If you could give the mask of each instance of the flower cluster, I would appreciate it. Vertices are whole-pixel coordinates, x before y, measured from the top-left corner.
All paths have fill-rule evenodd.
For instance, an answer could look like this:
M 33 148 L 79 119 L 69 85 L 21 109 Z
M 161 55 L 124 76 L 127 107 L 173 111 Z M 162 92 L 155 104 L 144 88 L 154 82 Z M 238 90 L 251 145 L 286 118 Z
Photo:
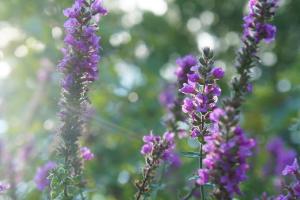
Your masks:
M 141 154 L 145 155 L 154 159 L 159 158 L 160 160 L 160 158 L 167 161 L 172 161 L 172 159 L 174 152 L 175 147 L 174 138 L 174 133 L 170 132 L 165 132 L 167 133 L 164 133 L 163 137 L 153 135 L 152 133 L 143 137 L 143 141 L 146 143 L 142 146 L 141 153 Z
M 66 33 L 64 41 L 66 45 L 66 48 L 62 49 L 64 56 L 59 65 L 60 70 L 66 74 L 62 83 L 62 84 L 65 89 L 68 90 L 74 85 L 78 78 L 83 79 L 83 81 L 91 82 L 98 78 L 98 68 L 97 66 L 100 60 L 99 52 L 100 46 L 100 37 L 96 35 L 97 27 L 97 23 L 99 19 L 99 15 L 104 15 L 108 12 L 101 5 L 102 0 L 93 0 L 90 4 L 85 0 L 76 0 L 73 6 L 64 10 L 64 15 L 69 18 L 64 25 Z
M 85 160 L 91 160 L 95 157 L 94 155 L 88 147 L 81 147 L 80 149 L 81 157 Z
M 277 7 L 278 0 L 250 0 L 249 5 L 249 13 L 248 15 L 244 17 L 244 23 L 243 28 L 244 26 L 243 39 L 245 40 L 252 39 L 256 39 L 254 40 L 257 44 L 262 39 L 267 43 L 271 42 L 274 40 L 276 33 L 276 27 L 262 20 L 261 21 L 259 16 L 262 16 L 270 18 L 274 15 L 275 8 Z M 263 7 L 268 9 L 262 9 Z
M 34 182 L 35 182 L 37 188 L 42 191 L 43 190 L 50 185 L 50 180 L 48 178 L 50 170 L 51 170 L 57 167 L 56 163 L 50 161 L 48 162 L 42 166 L 38 168 L 34 178 Z
M 191 67 L 191 73 L 187 74 L 187 81 L 179 91 L 186 95 L 183 101 L 182 110 L 184 113 L 188 114 L 191 125 L 192 123 L 191 137 L 195 138 L 201 135 L 199 134 L 205 135 L 207 131 L 207 127 L 204 127 L 204 121 L 208 119 L 208 115 L 216 106 L 218 98 L 221 94 L 221 88 L 215 83 L 224 76 L 224 72 L 222 68 L 218 67 L 214 67 L 212 59 L 213 55 L 209 48 L 205 48 L 203 51 L 203 58 L 200 59 L 200 64 L 195 66 Z
M 264 170 L 266 175 L 281 175 L 281 173 L 285 166 L 291 163 L 292 163 L 296 156 L 296 152 L 292 149 L 288 149 L 285 145 L 283 140 L 279 137 L 275 137 L 270 140 L 267 145 L 267 150 L 270 154 L 270 159 L 266 165 Z
M 229 104 L 234 108 L 239 108 L 246 94 L 252 91 L 252 86 L 249 82 L 250 78 L 250 69 L 254 66 L 254 62 L 258 59 L 257 55 L 258 48 L 258 44 L 263 40 L 268 43 L 274 40 L 276 32 L 276 27 L 267 22 L 274 16 L 276 8 L 277 8 L 278 0 L 250 0 L 249 5 L 249 14 L 244 17 L 243 33 L 242 42 L 242 47 L 238 53 L 236 67 L 239 75 L 233 79 L 232 85 L 234 93 L 232 97 L 228 103 L 227 101 L 228 106 Z
M 161 93 L 159 97 L 160 103 L 165 107 L 167 112 L 165 116 L 164 117 L 164 121 L 169 130 L 178 133 L 178 137 L 181 138 L 186 137 L 186 130 L 181 129 L 177 127 L 177 122 L 181 121 L 185 121 L 185 117 L 182 114 L 181 109 L 181 105 L 184 97 L 182 93 L 178 92 L 178 88 L 182 87 L 184 83 L 186 83 L 188 78 L 188 74 L 191 73 L 191 68 L 197 64 L 197 59 L 192 55 L 189 54 L 185 56 L 180 58 L 176 59 L 177 67 L 175 73 L 177 77 L 177 84 L 169 84 Z
M 168 84 L 160 94 L 159 96 L 159 100 L 160 104 L 166 108 L 168 110 L 172 110 L 174 108 L 176 99 L 176 93 L 175 95 L 176 90 L 176 86 L 173 84 Z
M 222 129 L 222 121 L 226 119 L 226 112 L 220 108 L 216 108 L 210 115 L 210 119 L 213 121 L 213 125 L 210 130 L 210 134 L 204 137 L 205 143 L 203 147 L 205 154 L 203 161 L 205 168 L 199 171 L 199 178 L 196 182 L 201 185 L 211 182 L 216 186 L 214 194 L 217 199 L 231 199 L 236 194 L 241 194 L 239 187 L 239 184 L 246 179 L 246 173 L 249 168 L 246 159 L 252 155 L 251 149 L 255 146 L 255 140 L 247 138 L 243 130 L 238 126 L 231 130 L 231 135 L 225 135 Z
M 204 192 L 203 185 L 207 183 L 208 179 L 208 170 L 203 167 L 202 159 L 204 158 L 203 146 L 205 143 L 204 138 L 211 134 L 210 131 L 212 123 L 209 117 L 210 113 L 217 107 L 218 98 L 221 94 L 221 88 L 217 85 L 217 81 L 224 77 L 224 71 L 222 68 L 214 66 L 213 57 L 213 52 L 208 48 L 203 48 L 203 56 L 199 59 L 200 63 L 192 67 L 191 66 L 191 71 L 187 76 L 187 81 L 180 90 L 185 96 L 182 107 L 182 111 L 188 115 L 188 119 L 191 126 L 190 134 L 192 138 L 197 138 L 200 142 L 199 168 L 198 173 L 199 177 L 196 182 L 195 188 L 200 185 L 201 192 L 201 196 L 204 196 Z M 191 196 L 191 193 L 184 198 L 187 199 Z
M 196 58 L 192 55 L 191 56 L 190 54 L 176 60 L 176 62 L 178 67 L 177 68 L 175 73 L 177 77 L 179 85 L 180 86 L 187 82 L 187 76 L 191 71 L 191 67 L 195 66 L 198 63 Z
M 138 189 L 138 193 L 136 195 L 136 199 L 139 200 L 150 191 L 150 185 L 154 180 L 155 175 L 155 171 L 160 165 L 162 161 L 166 161 L 170 163 L 176 163 L 178 160 L 177 156 L 174 151 L 175 149 L 175 144 L 174 140 L 175 134 L 171 132 L 166 132 L 162 137 L 154 135 L 151 133 L 143 137 L 144 144 L 141 149 L 141 154 L 145 156 L 146 164 L 143 170 L 143 179 L 135 183 Z
M 62 82 L 62 96 L 60 102 L 61 109 L 60 116 L 62 124 L 60 128 L 60 132 L 61 142 L 57 152 L 63 157 L 63 163 L 59 164 L 58 170 L 53 170 L 53 174 L 51 174 L 51 196 L 53 199 L 59 196 L 64 196 L 64 198 L 72 198 L 77 195 L 84 186 L 84 181 L 82 181 L 82 159 L 91 159 L 93 156 L 89 151 L 81 152 L 78 143 L 78 139 L 83 133 L 88 118 L 90 107 L 90 103 L 88 97 L 89 84 L 98 78 L 98 66 L 100 59 L 99 50 L 100 52 L 100 37 L 96 35 L 98 28 L 98 23 L 101 16 L 106 15 L 107 10 L 102 7 L 102 0 L 75 0 L 73 6 L 64 10 L 64 15 L 68 18 L 64 25 L 66 34 L 64 39 L 65 47 L 62 51 L 65 56 L 58 65 L 59 69 L 64 75 Z M 61 178 L 65 176 L 69 178 Z M 84 156 L 80 156 L 80 153 Z
M 64 25 L 66 34 L 64 41 L 66 46 L 63 50 L 64 57 L 59 64 L 59 69 L 65 74 L 62 83 L 62 97 L 60 102 L 61 108 L 60 115 L 62 123 L 61 130 L 62 144 L 59 149 L 61 154 L 65 156 L 65 165 L 71 174 L 79 175 L 81 172 L 81 159 L 78 155 L 79 150 L 77 141 L 79 136 L 82 134 L 84 126 L 86 122 L 85 116 L 89 108 L 89 103 L 87 95 L 89 83 L 97 79 L 98 75 L 98 68 L 97 66 L 100 60 L 99 49 L 100 51 L 100 37 L 96 35 L 98 28 L 97 24 L 101 15 L 105 15 L 107 12 L 102 6 L 102 0 L 94 0 L 90 1 L 82 0 L 76 0 L 73 6 L 64 10 L 64 15 L 68 18 Z
M 275 200 L 293 200 L 300 199 L 300 171 L 297 159 L 295 159 L 293 163 L 291 165 L 287 165 L 283 171 L 282 170 L 282 175 L 287 176 L 289 175 L 295 178 L 295 182 L 289 185 L 285 186 L 286 190 L 286 194 L 282 194 L 275 198 Z

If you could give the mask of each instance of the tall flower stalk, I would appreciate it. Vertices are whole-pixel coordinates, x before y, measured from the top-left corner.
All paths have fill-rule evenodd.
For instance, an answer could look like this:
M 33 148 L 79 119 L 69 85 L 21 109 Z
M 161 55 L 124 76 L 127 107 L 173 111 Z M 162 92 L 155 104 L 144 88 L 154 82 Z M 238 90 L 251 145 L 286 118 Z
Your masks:
M 242 40 L 242 46 L 237 55 L 236 65 L 235 66 L 237 70 L 238 76 L 233 79 L 232 84 L 232 88 L 233 92 L 231 97 L 225 101 L 225 107 L 228 106 L 232 112 L 230 115 L 231 117 L 229 121 L 233 122 L 239 113 L 240 106 L 241 106 L 245 99 L 246 94 L 252 91 L 252 86 L 250 82 L 250 71 L 255 65 L 259 59 L 257 55 L 258 50 L 258 46 L 261 41 L 268 43 L 272 42 L 275 38 L 276 31 L 276 27 L 268 23 L 274 15 L 277 7 L 278 0 L 249 0 L 249 14 L 244 17 L 243 33 Z
M 209 180 L 216 186 L 213 193 L 216 199 L 230 199 L 236 194 L 241 195 L 239 184 L 246 179 L 246 173 L 249 167 L 247 163 L 247 159 L 251 154 L 251 150 L 255 144 L 254 139 L 248 139 L 238 124 L 240 108 L 245 99 L 246 94 L 252 91 L 252 87 L 250 80 L 250 70 L 258 59 L 257 54 L 258 48 L 258 44 L 263 40 L 268 43 L 275 39 L 276 28 L 267 23 L 273 16 L 277 5 L 277 0 L 250 0 L 249 5 L 249 14 L 244 19 L 244 28 L 242 40 L 242 47 L 238 54 L 236 68 L 239 75 L 233 79 L 232 84 L 233 91 L 232 96 L 224 101 L 224 109 L 215 110 L 210 117 L 214 122 L 216 128 L 211 136 L 205 138 L 206 142 L 205 150 L 207 153 L 204 163 L 208 169 L 205 177 L 201 171 L 200 179 L 204 182 Z
M 175 73 L 177 80 L 176 84 L 171 84 L 166 87 L 165 90 L 161 92 L 160 97 L 160 101 L 163 106 L 165 106 L 166 110 L 167 110 L 167 114 L 165 118 L 165 122 L 168 129 L 169 130 L 177 133 L 179 138 L 183 138 L 186 134 L 186 130 L 178 129 L 177 122 L 182 121 L 186 121 L 186 118 L 181 111 L 181 107 L 184 97 L 184 95 L 177 89 L 182 88 L 183 84 L 187 82 L 188 78 L 188 74 L 192 73 L 191 72 L 191 68 L 197 64 L 197 60 L 193 55 L 189 54 L 184 56 L 177 59 L 176 61 L 177 67 Z
M 199 166 L 198 175 L 203 178 L 197 179 L 195 187 L 191 191 L 184 199 L 189 199 L 193 194 L 196 188 L 200 187 L 201 199 L 205 199 L 204 186 L 206 183 L 205 179 L 207 178 L 206 170 L 203 169 L 203 161 L 204 153 L 203 148 L 205 144 L 205 139 L 210 133 L 212 122 L 209 117 L 210 113 L 216 108 L 216 104 L 221 93 L 221 90 L 216 81 L 224 77 L 224 73 L 223 69 L 218 67 L 214 67 L 213 58 L 213 52 L 208 48 L 203 48 L 203 57 L 200 58 L 200 65 L 196 65 L 192 67 L 192 71 L 187 76 L 187 81 L 180 90 L 185 96 L 182 107 L 182 111 L 188 115 L 188 119 L 191 126 L 191 130 L 190 134 L 192 138 L 197 138 L 200 144 L 198 158 L 199 156 Z
M 80 154 L 78 140 L 83 130 L 85 124 L 84 115 L 89 104 L 88 95 L 88 86 L 98 78 L 98 64 L 100 60 L 99 49 L 100 51 L 100 38 L 96 33 L 98 29 L 99 16 L 107 14 L 107 10 L 102 7 L 102 0 L 75 0 L 73 6 L 64 10 L 64 15 L 68 18 L 64 25 L 66 34 L 64 41 L 66 46 L 62 50 L 64 57 L 59 64 L 59 69 L 64 75 L 62 82 L 62 88 L 60 105 L 61 109 L 60 114 L 62 125 L 59 132 L 60 140 L 60 145 L 58 149 L 59 154 L 62 158 L 60 164 L 51 176 L 51 197 L 54 199 L 59 197 L 65 199 L 72 199 L 77 192 L 73 192 L 81 187 L 82 161 Z
M 156 171 L 160 166 L 162 162 L 166 161 L 172 163 L 176 159 L 176 155 L 174 152 L 175 148 L 175 144 L 174 139 L 175 134 L 171 132 L 166 132 L 162 137 L 153 135 L 152 133 L 143 137 L 144 144 L 141 150 L 141 154 L 145 156 L 145 165 L 143 169 L 143 178 L 136 181 L 136 186 L 138 190 L 135 196 L 136 200 L 146 199 L 151 195 L 152 189 L 153 184 L 155 183 Z

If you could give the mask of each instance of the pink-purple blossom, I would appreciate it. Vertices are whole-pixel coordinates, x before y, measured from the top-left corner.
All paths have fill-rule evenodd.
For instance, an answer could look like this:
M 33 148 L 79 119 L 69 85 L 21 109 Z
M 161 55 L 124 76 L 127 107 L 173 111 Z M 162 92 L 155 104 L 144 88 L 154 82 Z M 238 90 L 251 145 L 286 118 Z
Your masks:
M 50 161 L 45 164 L 39 167 L 36 172 L 34 179 L 34 181 L 36 185 L 37 188 L 42 191 L 43 190 L 50 185 L 50 180 L 48 178 L 50 170 L 54 169 L 57 166 L 55 162 Z
M 85 160 L 91 160 L 95 157 L 94 155 L 88 147 L 81 147 L 80 149 L 81 157 Z

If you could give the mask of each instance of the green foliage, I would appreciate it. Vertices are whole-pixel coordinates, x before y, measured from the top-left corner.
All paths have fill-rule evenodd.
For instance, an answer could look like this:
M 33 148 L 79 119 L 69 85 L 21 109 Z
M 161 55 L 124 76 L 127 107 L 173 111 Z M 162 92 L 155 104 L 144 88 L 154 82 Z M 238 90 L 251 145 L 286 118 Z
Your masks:
M 78 176 L 72 176 L 70 172 L 70 169 L 66 169 L 64 165 L 60 165 L 52 171 L 49 177 L 51 181 L 50 186 L 51 190 L 50 194 L 51 200 L 72 200 L 81 193 L 82 193 L 80 186 L 81 184 L 81 177 L 77 175 Z

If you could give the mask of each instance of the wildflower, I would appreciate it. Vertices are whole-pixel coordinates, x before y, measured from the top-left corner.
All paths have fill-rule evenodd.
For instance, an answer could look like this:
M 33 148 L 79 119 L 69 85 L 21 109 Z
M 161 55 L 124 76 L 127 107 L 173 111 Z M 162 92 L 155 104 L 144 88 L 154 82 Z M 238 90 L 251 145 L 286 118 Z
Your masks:
M 156 136 L 151 133 L 143 137 L 144 144 L 141 150 L 141 154 L 145 156 L 146 163 L 144 167 L 143 174 L 143 180 L 138 181 L 136 184 L 138 191 L 136 195 L 136 199 L 138 200 L 148 193 L 150 190 L 150 186 L 154 180 L 154 174 L 155 170 L 159 167 L 162 161 L 166 161 L 172 165 L 177 166 L 181 164 L 179 158 L 175 152 L 175 145 L 174 140 L 175 134 L 172 132 L 165 132 L 163 136 Z
M 35 183 L 37 188 L 42 191 L 43 190 L 50 185 L 50 180 L 48 178 L 50 170 L 54 169 L 57 166 L 55 162 L 50 161 L 48 162 L 42 166 L 38 168 L 35 175 L 34 180 Z
M 94 157 L 94 155 L 88 147 L 81 147 L 80 149 L 81 157 L 85 160 L 92 160 Z

